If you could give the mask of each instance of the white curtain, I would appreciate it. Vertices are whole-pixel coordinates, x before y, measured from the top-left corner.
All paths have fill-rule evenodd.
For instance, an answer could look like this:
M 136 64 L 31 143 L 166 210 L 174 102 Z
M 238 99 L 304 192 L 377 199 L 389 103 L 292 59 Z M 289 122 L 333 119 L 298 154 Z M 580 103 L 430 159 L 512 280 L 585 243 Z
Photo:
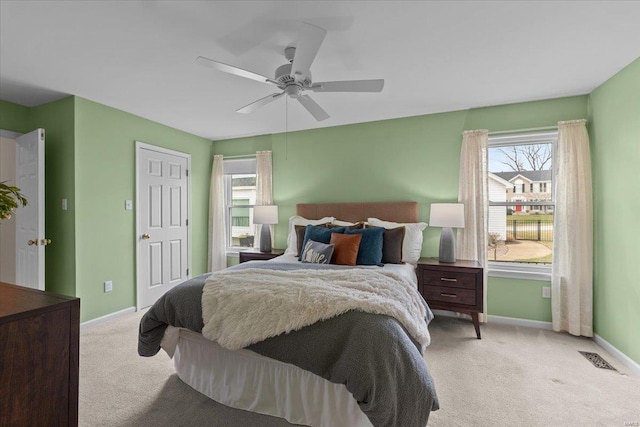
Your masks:
M 259 151 L 256 154 L 257 165 L 256 163 L 256 201 L 255 205 L 273 205 L 272 186 L 272 151 Z M 256 225 L 254 243 L 254 247 L 260 247 L 260 229 L 261 225 Z M 270 234 L 272 237 L 272 248 L 273 246 L 274 226 L 270 224 Z
M 224 164 L 222 155 L 215 155 L 212 167 L 210 187 L 209 216 L 209 241 L 208 272 L 217 271 L 226 268 L 227 264 L 226 253 L 226 234 L 225 217 L 226 215 L 225 208 Z
M 593 228 L 592 205 L 592 184 L 589 140 L 585 119 L 558 123 L 558 138 L 555 169 L 556 203 L 554 218 L 554 237 L 552 273 L 552 322 L 554 331 L 567 331 L 572 335 L 593 336 L 592 314 Z
M 465 227 L 457 230 L 457 242 L 456 255 L 457 259 L 477 260 L 483 268 L 483 313 L 479 317 L 482 322 L 487 321 L 487 238 L 488 191 L 487 176 L 487 160 L 488 130 L 463 131 L 463 138 L 460 159 L 458 202 L 464 204 Z

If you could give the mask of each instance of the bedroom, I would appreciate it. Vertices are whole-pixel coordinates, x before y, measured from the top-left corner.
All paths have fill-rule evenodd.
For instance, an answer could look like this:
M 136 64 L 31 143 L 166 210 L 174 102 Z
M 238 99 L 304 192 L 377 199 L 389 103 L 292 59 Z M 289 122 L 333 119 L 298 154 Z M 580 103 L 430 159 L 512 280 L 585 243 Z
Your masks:
M 135 168 L 132 142 L 138 140 L 190 153 L 192 157 L 193 274 L 206 272 L 207 222 L 209 174 L 212 154 L 243 155 L 271 149 L 274 157 L 274 197 L 280 209 L 280 222 L 275 229 L 275 247 L 282 248 L 286 240 L 286 217 L 293 215 L 296 202 L 325 202 L 418 200 L 421 220 L 427 220 L 430 203 L 457 199 L 458 167 L 462 130 L 485 128 L 496 131 L 554 126 L 559 120 L 589 119 L 594 181 L 595 254 L 594 273 L 594 332 L 635 362 L 640 364 L 640 293 L 634 264 L 639 255 L 633 234 L 623 224 L 634 224 L 639 200 L 628 195 L 637 193 L 638 131 L 638 100 L 640 63 L 637 59 L 637 32 L 629 32 L 619 43 L 633 53 L 592 87 L 568 94 L 561 90 L 546 99 L 531 96 L 494 103 L 478 101 L 466 108 L 453 108 L 396 118 L 299 131 L 293 122 L 311 123 L 291 106 L 291 132 L 284 133 L 284 104 L 271 106 L 273 118 L 280 121 L 281 131 L 237 139 L 192 134 L 152 121 L 84 95 L 83 90 L 67 91 L 62 86 L 48 88 L 59 92 L 60 100 L 29 107 L 14 103 L 3 93 L 0 114 L 0 129 L 24 133 L 39 127 L 46 129 L 46 230 L 54 244 L 47 248 L 46 273 L 47 291 L 81 297 L 81 322 L 85 322 L 135 307 L 135 216 L 123 208 L 123 201 L 135 199 Z M 541 298 L 542 288 L 550 282 L 489 277 L 488 288 L 488 314 L 546 323 L 551 320 L 550 300 Z M 260 96 L 252 86 L 237 85 L 240 94 L 221 102 L 227 113 Z M 437 256 L 439 229 L 429 227 L 424 233 L 423 256 Z M 345 71 L 336 78 L 383 78 L 372 71 L 355 73 Z M 376 102 L 375 95 L 339 101 L 353 106 Z M 599 64 L 604 54 L 597 48 L 588 66 Z M 169 102 L 161 105 L 174 116 L 184 115 Z M 113 292 L 103 292 L 103 281 L 113 280 Z M 58 208 L 63 197 L 69 200 L 69 209 L 63 212 Z M 13 42 L 2 34 L 2 51 Z M 282 58 L 274 50 L 271 61 L 278 65 Z M 329 75 L 317 68 L 323 64 L 313 64 L 316 75 Z M 207 83 L 216 81 L 211 73 L 205 73 Z M 3 32 L 8 14 L 2 11 Z M 6 87 L 3 56 L 3 92 Z M 91 76 L 98 79 L 106 83 L 104 75 Z

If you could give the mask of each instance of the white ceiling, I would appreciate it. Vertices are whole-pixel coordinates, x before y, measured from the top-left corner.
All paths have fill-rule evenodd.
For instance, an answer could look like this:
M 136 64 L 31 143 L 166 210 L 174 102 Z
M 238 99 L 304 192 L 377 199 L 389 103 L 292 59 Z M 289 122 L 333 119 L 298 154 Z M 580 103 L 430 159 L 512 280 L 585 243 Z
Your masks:
M 152 1 L 0 1 L 0 98 L 32 107 L 73 94 L 213 140 L 338 125 L 589 93 L 640 55 L 640 2 L 590 1 L 543 2 L 527 1 L 404 2 L 360 1 L 319 2 L 267 1 L 258 2 Z M 247 116 L 234 110 L 275 91 L 272 86 L 195 65 L 196 56 L 208 57 L 272 77 L 276 67 L 285 63 L 282 49 L 297 39 L 297 27 L 302 20 L 325 28 L 329 31 L 312 66 L 314 81 L 385 78 L 383 93 L 315 93 L 311 95 L 332 117 L 318 124 L 299 104 L 289 101 L 287 126 L 285 97 Z

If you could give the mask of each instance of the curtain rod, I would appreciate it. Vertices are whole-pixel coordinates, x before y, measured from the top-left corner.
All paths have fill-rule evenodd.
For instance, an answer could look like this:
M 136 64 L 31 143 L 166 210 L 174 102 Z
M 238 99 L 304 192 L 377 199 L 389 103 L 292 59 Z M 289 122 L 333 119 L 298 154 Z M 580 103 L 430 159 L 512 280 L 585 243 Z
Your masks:
M 534 128 L 518 129 L 511 130 L 495 131 L 487 133 L 490 135 L 508 134 L 511 133 L 535 132 L 533 131 L 555 130 L 559 129 L 558 128 L 557 126 L 548 126 L 546 127 L 538 127 Z

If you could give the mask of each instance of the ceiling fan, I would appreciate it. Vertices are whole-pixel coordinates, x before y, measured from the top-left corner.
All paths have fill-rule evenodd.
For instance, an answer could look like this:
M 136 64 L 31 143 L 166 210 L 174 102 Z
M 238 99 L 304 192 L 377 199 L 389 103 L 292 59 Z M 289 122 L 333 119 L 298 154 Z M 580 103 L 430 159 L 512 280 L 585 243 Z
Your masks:
M 250 113 L 263 106 L 268 104 L 285 95 L 295 99 L 319 122 L 330 117 L 328 113 L 308 95 L 304 94 L 305 91 L 318 92 L 381 92 L 384 86 L 384 79 L 323 82 L 313 82 L 310 68 L 326 35 L 326 30 L 313 24 L 303 23 L 299 39 L 296 46 L 289 46 L 284 49 L 284 56 L 290 62 L 277 68 L 273 79 L 259 74 L 201 56 L 196 59 L 197 64 L 224 72 L 273 85 L 283 91 L 274 93 L 251 103 L 237 110 L 240 113 Z

